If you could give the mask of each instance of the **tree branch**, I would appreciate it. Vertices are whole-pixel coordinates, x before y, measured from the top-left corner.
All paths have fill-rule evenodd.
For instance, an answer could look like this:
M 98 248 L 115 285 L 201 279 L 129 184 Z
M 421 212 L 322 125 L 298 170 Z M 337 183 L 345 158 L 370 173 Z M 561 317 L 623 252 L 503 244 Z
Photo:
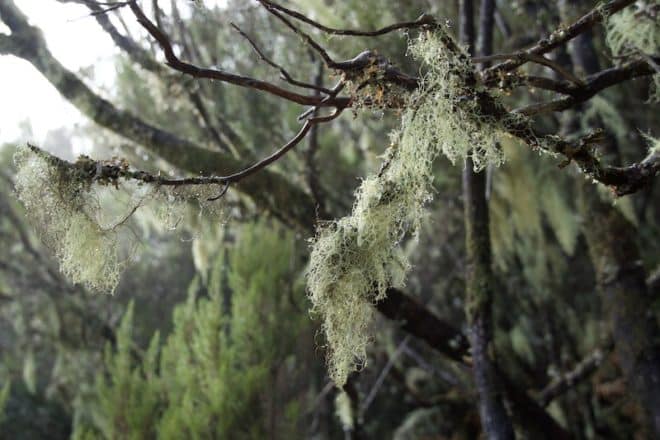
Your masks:
M 170 67 L 180 72 L 199 78 L 203 78 L 221 81 L 239 86 L 263 91 L 292 102 L 304 105 L 321 106 L 329 106 L 339 108 L 346 108 L 349 103 L 349 98 L 335 97 L 324 101 L 315 95 L 303 95 L 287 90 L 268 82 L 215 69 L 201 68 L 192 64 L 181 61 L 175 54 L 169 38 L 147 17 L 134 0 L 132 0 L 129 5 L 137 20 L 157 42 L 161 48 Z
M 612 350 L 612 344 L 610 343 L 603 349 L 597 349 L 579 363 L 570 371 L 549 384 L 541 391 L 538 399 L 543 407 L 548 406 L 554 399 L 573 387 L 596 371 L 603 361 L 606 353 Z
M 318 91 L 328 95 L 332 93 L 328 88 L 315 85 L 296 80 L 290 75 L 288 71 L 278 64 L 273 61 L 264 54 L 257 45 L 252 38 L 251 38 L 236 25 L 233 23 L 229 24 L 243 37 L 247 40 L 260 59 L 279 71 L 282 79 L 293 85 L 303 88 L 306 88 Z
M 604 89 L 611 87 L 637 77 L 651 75 L 654 73 L 654 68 L 649 62 L 643 59 L 639 59 L 627 63 L 619 67 L 615 67 L 603 70 L 587 77 L 586 82 L 581 86 L 576 86 L 564 83 L 567 88 L 566 91 L 570 96 L 543 103 L 530 105 L 513 111 L 529 116 L 551 112 L 558 112 L 574 107 L 579 104 L 587 101 Z M 653 62 L 660 62 L 660 57 L 650 57 Z
M 329 122 L 336 118 L 342 110 L 336 110 L 329 116 L 318 116 L 307 119 L 296 135 L 272 154 L 254 164 L 236 172 L 223 176 L 207 176 L 172 179 L 142 171 L 131 170 L 124 164 L 105 161 L 95 161 L 90 159 L 84 162 L 84 174 L 92 181 L 114 182 L 120 178 L 138 180 L 145 183 L 151 183 L 164 186 L 186 186 L 193 185 L 226 184 L 223 195 L 229 184 L 236 183 L 245 178 L 262 170 L 283 156 L 302 141 L 313 126 L 320 123 Z M 67 168 L 80 167 L 79 163 L 72 164 L 56 157 L 32 145 L 28 145 L 31 150 L 40 155 L 46 155 L 52 160 Z
M 600 4 L 584 15 L 572 24 L 567 27 L 557 29 L 547 37 L 543 38 L 530 48 L 515 53 L 516 58 L 507 61 L 494 66 L 484 71 L 482 76 L 485 83 L 489 84 L 495 81 L 502 73 L 514 70 L 522 65 L 529 60 L 525 55 L 542 55 L 558 47 L 563 45 L 583 32 L 589 29 L 609 16 L 619 11 L 629 5 L 635 2 L 635 0 L 612 0 L 604 4 Z
M 0 54 L 11 54 L 27 60 L 35 66 L 67 100 L 98 124 L 111 130 L 122 136 L 142 145 L 153 153 L 179 168 L 196 174 L 209 175 L 222 175 L 232 173 L 243 168 L 243 164 L 229 154 L 209 150 L 161 129 L 146 123 L 129 112 L 118 109 L 111 103 L 95 94 L 75 75 L 62 66 L 50 53 L 39 30 L 29 25 L 23 14 L 17 9 L 12 0 L 3 0 L 0 4 L 0 17 L 12 30 L 12 36 L 0 36 Z M 284 223 L 292 223 L 308 231 L 313 231 L 313 223 L 315 208 L 312 199 L 301 189 L 293 185 L 283 176 L 268 170 L 263 171 L 236 184 L 235 188 L 251 197 L 257 205 L 283 220 Z
M 296 19 L 312 26 L 327 34 L 347 36 L 353 36 L 372 37 L 381 36 L 394 31 L 404 29 L 409 29 L 420 28 L 435 23 L 435 21 L 431 16 L 424 14 L 414 21 L 396 23 L 374 31 L 368 31 L 345 29 L 340 29 L 328 27 L 312 19 L 301 13 L 285 7 L 271 1 L 265 0 L 257 0 L 267 8 L 279 11 Z
M 402 330 L 425 342 L 433 349 L 453 360 L 470 367 L 469 341 L 461 332 L 450 324 L 438 318 L 425 307 L 409 296 L 394 288 L 389 288 L 385 298 L 375 304 L 376 309 L 388 319 L 398 322 Z M 534 436 L 530 438 L 553 440 L 570 438 L 569 434 L 535 401 L 501 370 L 496 372 L 501 381 L 508 401 L 512 407 L 512 413 L 517 424 Z

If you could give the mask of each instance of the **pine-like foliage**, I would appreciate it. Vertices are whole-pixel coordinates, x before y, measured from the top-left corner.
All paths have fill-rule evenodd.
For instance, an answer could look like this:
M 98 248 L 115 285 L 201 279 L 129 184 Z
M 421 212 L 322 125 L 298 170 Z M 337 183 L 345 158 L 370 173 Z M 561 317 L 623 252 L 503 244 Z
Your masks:
M 302 298 L 302 285 L 295 281 L 300 268 L 295 255 L 293 237 L 265 224 L 244 226 L 237 246 L 216 260 L 208 285 L 209 297 L 200 298 L 198 294 L 199 282 L 192 283 L 187 301 L 174 309 L 173 329 L 161 348 L 158 333 L 154 336 L 146 352 L 142 355 L 131 338 L 132 308 L 128 309 L 118 333 L 116 351 L 108 349 L 106 355 L 106 373 L 99 375 L 92 396 L 82 400 L 77 411 L 75 438 L 133 439 L 146 438 L 178 439 L 183 438 L 243 438 L 258 439 L 277 434 L 286 438 L 295 434 L 298 403 L 291 395 L 277 395 L 278 381 L 293 379 L 299 367 L 290 355 L 295 340 L 307 321 L 305 315 L 292 319 L 291 301 Z M 231 315 L 223 313 L 225 297 L 230 291 L 233 295 Z

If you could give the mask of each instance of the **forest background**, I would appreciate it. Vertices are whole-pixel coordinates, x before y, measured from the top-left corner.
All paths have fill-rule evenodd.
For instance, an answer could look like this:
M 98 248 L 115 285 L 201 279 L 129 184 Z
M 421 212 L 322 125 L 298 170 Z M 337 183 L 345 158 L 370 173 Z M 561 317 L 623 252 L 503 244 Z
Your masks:
M 234 72 L 299 92 L 288 75 L 305 84 L 305 96 L 335 98 L 336 119 L 314 125 L 287 155 L 242 182 L 157 193 L 142 188 L 131 194 L 104 185 L 95 195 L 99 223 L 116 229 L 116 270 L 105 271 L 101 289 L 77 266 L 70 270 L 34 215 L 58 183 L 27 176 L 39 189 L 28 201 L 15 192 L 25 177 L 20 170 L 27 142 L 72 163 L 81 154 L 114 166 L 121 161 L 155 176 L 226 175 L 267 156 L 298 135 L 303 118 L 332 112 L 218 79 L 198 78 L 166 66 L 162 45 L 137 21 L 128 1 L 45 0 L 59 26 L 89 31 L 104 60 L 74 67 L 56 61 L 76 47 L 51 54 L 47 48 L 53 34 L 35 35 L 30 14 L 38 0 L 0 0 L 0 62 L 32 72 L 27 78 L 44 97 L 10 91 L 18 76 L 2 73 L 4 95 L 0 136 L 0 437 L 13 439 L 282 438 L 477 438 L 482 432 L 489 438 L 650 438 L 660 430 L 660 333 L 657 326 L 660 286 L 660 209 L 656 175 L 660 153 L 657 91 L 660 44 L 660 6 L 655 1 L 565 1 L 300 0 L 280 3 L 330 28 L 373 30 L 404 21 L 412 25 L 374 37 L 334 35 L 298 19 L 292 29 L 272 11 L 272 2 L 139 1 L 145 15 L 166 35 L 181 59 L 202 67 Z M 500 63 L 520 63 L 478 83 L 507 108 L 530 116 L 535 131 L 559 136 L 579 146 L 549 153 L 509 135 L 492 143 L 503 163 L 487 163 L 477 174 L 464 164 L 465 155 L 438 155 L 429 171 L 433 184 L 416 230 L 397 239 L 396 253 L 411 264 L 404 281 L 381 296 L 345 300 L 360 313 L 352 323 L 368 316 L 365 347 L 350 347 L 352 371 L 340 386 L 327 353 L 341 353 L 328 339 L 326 315 L 313 304 L 308 273 L 316 228 L 355 213 L 356 189 L 382 171 L 406 112 L 395 102 L 413 78 L 430 70 L 408 46 L 428 30 L 430 15 L 467 48 L 478 71 Z M 368 48 L 396 68 L 393 81 L 377 76 L 337 95 L 332 87 L 364 78 L 329 62 L 304 35 L 321 44 L 334 60 L 350 60 Z M 471 246 L 470 233 L 487 237 L 488 300 L 475 302 L 475 268 L 484 262 Z M 567 31 L 592 13 L 593 22 L 538 59 L 509 56 Z M 107 245 L 81 234 L 77 257 L 94 269 Z M 488 213 L 471 215 L 473 177 Z M 14 116 L 34 109 L 35 129 Z M 69 102 L 79 110 L 56 106 L 54 99 Z M 615 78 L 600 89 L 598 80 Z

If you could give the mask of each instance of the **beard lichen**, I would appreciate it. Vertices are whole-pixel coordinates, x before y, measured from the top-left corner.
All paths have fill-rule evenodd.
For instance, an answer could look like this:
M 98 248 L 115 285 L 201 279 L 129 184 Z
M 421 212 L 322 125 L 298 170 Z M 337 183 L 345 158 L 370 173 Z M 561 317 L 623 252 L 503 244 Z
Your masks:
M 491 164 L 499 165 L 505 160 L 501 149 L 497 147 L 497 139 L 507 121 L 499 121 L 480 113 L 476 93 L 486 93 L 479 90 L 479 84 L 468 84 L 466 80 L 474 77 L 473 67 L 470 63 L 468 54 L 458 45 L 454 51 L 447 47 L 436 34 L 424 33 L 408 48 L 412 56 L 422 61 L 428 70 L 422 75 L 419 90 L 411 96 L 407 111 L 403 115 L 401 130 L 402 143 L 415 143 L 416 149 L 443 153 L 453 164 L 460 163 L 469 156 L 472 160 L 476 172 Z M 442 38 L 451 38 L 444 33 Z
M 646 56 L 656 56 L 660 47 L 660 21 L 658 17 L 660 13 L 660 5 L 655 1 L 640 1 L 609 17 L 607 21 L 606 34 L 606 41 L 614 56 L 619 57 L 640 53 Z M 654 73 L 653 78 L 653 90 L 648 100 L 654 102 L 660 102 L 660 73 Z
M 178 229 L 181 224 L 194 228 L 204 215 L 220 218 L 222 208 L 215 200 L 222 189 L 216 184 L 193 186 L 164 186 L 129 180 L 131 173 L 125 160 L 115 159 L 97 162 L 83 155 L 74 163 L 69 163 L 30 145 L 19 147 L 14 157 L 17 168 L 15 186 L 17 194 L 45 245 L 51 249 L 59 263 L 60 271 L 72 282 L 95 292 L 113 293 L 119 283 L 120 275 L 138 245 L 135 239 L 139 238 L 128 222 L 134 217 L 145 234 L 154 225 L 162 231 Z M 118 172 L 107 174 L 98 171 L 105 166 Z M 133 216 L 140 208 L 144 208 L 139 216 Z
M 45 244 L 52 249 L 60 264 L 61 272 L 73 282 L 78 283 L 93 291 L 113 292 L 119 280 L 120 266 L 118 243 L 112 231 L 106 231 L 100 226 L 86 207 L 90 205 L 91 185 L 76 175 L 74 169 L 65 167 L 54 158 L 37 152 L 29 147 L 20 147 L 14 157 L 17 168 L 15 185 L 18 197 L 25 207 L 29 217 L 35 224 Z
M 401 127 L 391 135 L 392 144 L 385 154 L 385 160 L 379 172 L 365 179 L 356 192 L 356 198 L 351 215 L 320 228 L 313 243 L 307 276 L 309 296 L 315 312 L 320 315 L 326 339 L 329 376 L 339 387 L 345 383 L 349 373 L 365 366 L 374 310 L 371 304 L 384 298 L 388 287 L 400 287 L 410 266 L 399 244 L 407 237 L 416 238 L 424 212 L 424 206 L 432 197 L 432 163 L 441 152 L 453 163 L 471 157 L 477 171 L 489 164 L 501 164 L 505 158 L 495 143 L 505 121 L 496 121 L 480 116 L 465 79 L 474 76 L 467 54 L 460 49 L 458 53 L 444 47 L 449 36 L 443 33 L 441 38 L 432 33 L 424 33 L 410 45 L 410 53 L 423 62 L 428 68 L 417 91 L 410 96 L 402 117 Z

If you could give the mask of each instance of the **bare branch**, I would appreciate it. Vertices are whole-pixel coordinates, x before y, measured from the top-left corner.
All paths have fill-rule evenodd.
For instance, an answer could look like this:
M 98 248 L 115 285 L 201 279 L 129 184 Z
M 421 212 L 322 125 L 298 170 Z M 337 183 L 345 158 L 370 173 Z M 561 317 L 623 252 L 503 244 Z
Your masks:
M 605 356 L 612 348 L 611 342 L 604 348 L 595 349 L 591 354 L 576 365 L 574 369 L 562 375 L 556 380 L 547 385 L 540 393 L 539 398 L 541 405 L 545 407 L 551 403 L 551 401 L 587 378 L 596 371 L 603 361 Z
M 285 7 L 271 1 L 263 0 L 257 0 L 268 9 L 279 11 L 296 19 L 312 26 L 328 34 L 346 36 L 351 36 L 374 37 L 383 35 L 398 30 L 420 28 L 429 25 L 435 24 L 435 20 L 430 15 L 424 14 L 414 21 L 396 23 L 374 31 L 368 31 L 345 29 L 338 29 L 325 26 L 318 22 L 313 20 L 301 13 Z
M 551 112 L 563 111 L 583 102 L 587 101 L 604 89 L 611 87 L 637 77 L 651 75 L 655 72 L 653 66 L 645 60 L 641 59 L 629 62 L 619 67 L 610 68 L 589 76 L 584 85 L 579 87 L 571 86 L 566 90 L 570 96 L 543 103 L 533 104 L 514 111 L 529 116 Z M 660 57 L 652 57 L 655 63 L 660 62 Z
M 572 24 L 567 27 L 560 27 L 548 36 L 540 40 L 530 48 L 522 51 L 516 52 L 517 58 L 509 60 L 494 66 L 486 70 L 483 74 L 484 82 L 489 83 L 495 82 L 501 73 L 514 70 L 522 65 L 529 60 L 525 55 L 542 55 L 558 47 L 563 45 L 583 32 L 589 29 L 609 16 L 619 11 L 629 5 L 635 2 L 635 0 L 612 0 L 604 4 L 600 4 L 584 15 Z
M 217 80 L 233 84 L 242 87 L 260 90 L 299 104 L 316 106 L 321 104 L 322 100 L 316 95 L 304 95 L 284 89 L 268 82 L 215 69 L 201 68 L 192 64 L 181 61 L 175 54 L 171 43 L 166 35 L 147 17 L 134 0 L 129 5 L 138 21 L 158 43 L 164 53 L 168 65 L 176 70 L 194 77 Z M 322 106 L 341 108 L 347 107 L 349 103 L 349 98 L 333 97 L 332 99 L 323 101 Z
M 577 86 L 584 86 L 584 81 L 557 63 L 541 55 L 526 53 L 512 53 L 510 54 L 495 54 L 493 55 L 476 57 L 472 59 L 473 63 L 483 63 L 491 61 L 502 60 L 521 59 L 539 64 L 548 67 L 572 82 Z
M 322 92 L 328 95 L 332 93 L 329 89 L 312 84 L 307 83 L 296 80 L 288 73 L 288 71 L 278 64 L 273 61 L 264 54 L 257 45 L 252 38 L 251 38 L 235 24 L 231 23 L 230 25 L 242 36 L 246 39 L 260 58 L 262 60 L 279 71 L 282 79 L 293 85 L 303 88 L 306 88 Z

